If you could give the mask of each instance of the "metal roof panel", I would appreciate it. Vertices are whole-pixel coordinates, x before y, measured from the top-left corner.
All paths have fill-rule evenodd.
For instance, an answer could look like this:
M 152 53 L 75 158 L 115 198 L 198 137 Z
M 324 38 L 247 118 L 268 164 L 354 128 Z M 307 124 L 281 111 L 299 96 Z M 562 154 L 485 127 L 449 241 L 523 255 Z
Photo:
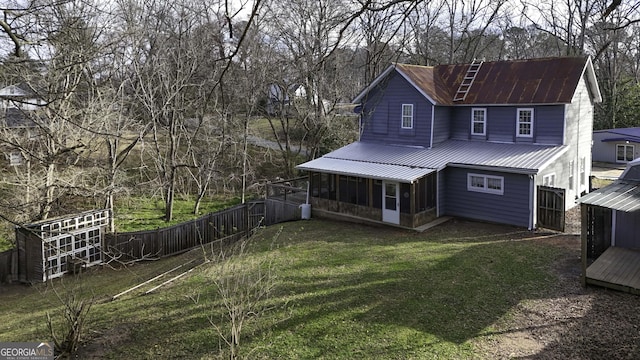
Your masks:
M 596 190 L 578 199 L 579 203 L 603 207 L 625 212 L 631 212 L 640 210 L 640 181 L 618 180 L 605 187 Z
M 298 169 L 310 171 L 314 171 L 338 174 L 350 176 L 356 176 L 377 179 L 411 183 L 435 171 L 434 169 L 397 165 L 386 164 L 338 159 L 326 157 L 322 157 L 297 166 Z
M 429 149 L 403 146 L 383 145 L 372 143 L 356 142 L 334 151 L 324 156 L 329 158 L 387 164 L 437 169 L 442 169 L 448 165 L 463 166 L 480 166 L 499 170 L 526 173 L 536 173 L 550 162 L 562 154 L 568 148 L 564 146 L 558 146 L 527 144 L 499 143 L 452 140 L 447 140 Z
M 396 68 L 418 88 L 429 97 L 441 105 L 466 104 L 548 104 L 571 103 L 576 88 L 588 63 L 588 57 L 557 57 L 549 58 L 485 62 L 482 64 L 464 101 L 453 102 L 453 95 L 467 72 L 469 65 L 465 64 L 426 66 L 422 66 L 403 64 L 396 64 Z

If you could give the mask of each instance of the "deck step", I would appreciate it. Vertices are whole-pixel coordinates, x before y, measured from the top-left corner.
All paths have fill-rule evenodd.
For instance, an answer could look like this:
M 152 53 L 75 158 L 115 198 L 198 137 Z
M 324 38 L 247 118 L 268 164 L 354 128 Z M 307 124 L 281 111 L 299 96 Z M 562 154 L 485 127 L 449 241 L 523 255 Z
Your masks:
M 430 222 L 419 227 L 418 227 L 414 229 L 419 232 L 423 232 L 434 227 L 446 222 L 452 219 L 452 217 L 446 216 L 442 216 Z

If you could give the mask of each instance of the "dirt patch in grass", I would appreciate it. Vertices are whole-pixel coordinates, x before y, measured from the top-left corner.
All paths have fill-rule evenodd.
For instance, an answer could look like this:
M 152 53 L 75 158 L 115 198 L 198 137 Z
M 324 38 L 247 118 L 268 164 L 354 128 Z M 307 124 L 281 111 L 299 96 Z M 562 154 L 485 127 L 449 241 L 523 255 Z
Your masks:
M 551 270 L 553 275 L 557 280 L 555 284 L 543 298 L 522 300 L 511 312 L 494 324 L 494 331 L 478 339 L 477 346 L 480 351 L 477 355 L 482 358 L 509 359 L 640 359 L 640 297 L 633 295 L 597 287 L 582 288 L 581 283 L 580 239 L 579 235 L 560 235 L 538 240 L 541 246 L 553 246 L 561 249 L 560 253 Z M 574 210 L 570 215 L 579 218 L 579 213 Z
M 78 351 L 78 354 L 81 358 L 89 360 L 98 359 L 103 359 L 110 349 L 116 348 L 129 341 L 129 338 L 131 330 L 127 326 L 121 325 L 99 333 L 97 332 L 90 334 L 94 338 L 89 342 L 85 342 Z

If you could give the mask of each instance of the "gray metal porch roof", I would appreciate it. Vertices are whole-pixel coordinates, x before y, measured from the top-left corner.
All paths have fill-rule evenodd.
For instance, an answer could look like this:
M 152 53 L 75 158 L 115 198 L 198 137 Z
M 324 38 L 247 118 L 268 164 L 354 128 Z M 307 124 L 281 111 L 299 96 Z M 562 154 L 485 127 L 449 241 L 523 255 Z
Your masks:
M 298 169 L 353 176 L 363 177 L 382 180 L 387 180 L 412 183 L 430 173 L 434 172 L 434 169 L 387 164 L 383 164 L 361 161 L 357 161 L 322 157 L 297 166 Z
M 596 190 L 578 199 L 578 202 L 590 205 L 598 206 L 625 212 L 632 212 L 640 209 L 640 181 L 622 180 L 617 180 L 605 187 Z
M 535 174 L 567 150 L 567 146 L 551 146 L 531 144 L 498 143 L 455 140 L 447 140 L 430 149 L 420 147 L 398 146 L 359 142 L 355 142 L 323 156 L 324 157 L 296 166 L 300 170 L 318 171 L 386 179 L 395 179 L 401 181 L 411 181 L 434 171 L 443 169 L 447 166 L 474 168 L 507 172 L 529 174 Z M 393 178 L 392 174 L 402 174 Z

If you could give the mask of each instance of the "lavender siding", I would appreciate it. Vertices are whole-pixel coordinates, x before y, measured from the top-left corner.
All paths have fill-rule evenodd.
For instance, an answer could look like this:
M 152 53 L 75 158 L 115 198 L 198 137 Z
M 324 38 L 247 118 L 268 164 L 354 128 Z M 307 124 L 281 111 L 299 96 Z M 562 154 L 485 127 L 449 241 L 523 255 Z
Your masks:
M 615 219 L 615 246 L 620 247 L 634 249 L 640 249 L 640 215 L 636 212 L 631 212 L 615 211 L 614 217 Z
M 530 181 L 527 175 L 494 172 L 449 167 L 445 171 L 445 180 L 443 184 L 446 188 L 443 215 L 455 216 L 525 227 L 529 227 L 530 209 Z M 500 176 L 504 177 L 504 195 L 499 195 L 476 192 L 467 190 L 467 177 L 468 173 Z
M 363 131 L 360 141 L 367 142 L 375 142 L 389 144 L 411 145 L 429 147 L 431 135 L 432 104 L 410 84 L 398 74 L 394 74 L 389 77 L 385 90 L 377 89 L 370 92 L 368 98 L 363 101 L 363 110 L 362 115 Z M 403 104 L 413 104 L 413 129 L 401 129 L 401 113 Z
M 463 140 L 468 140 L 470 135 L 470 117 L 471 107 L 455 107 L 450 110 L 450 133 L 452 139 Z
M 564 105 L 554 105 L 552 106 L 496 106 L 490 107 L 486 106 L 460 107 L 454 108 L 451 112 L 451 137 L 455 139 L 460 139 L 485 140 L 499 142 L 515 142 L 551 144 L 563 144 L 564 132 Z M 529 138 L 516 137 L 517 108 L 534 108 L 533 137 Z M 471 136 L 471 114 L 472 108 L 485 108 L 487 116 L 486 132 L 486 136 Z
M 534 108 L 535 119 L 534 126 L 536 129 L 536 142 L 543 144 L 562 144 L 564 137 L 564 117 L 565 105 L 554 105 L 552 106 L 539 106 Z
M 459 139 L 465 139 L 486 140 L 500 142 L 516 142 L 515 131 L 516 107 L 489 107 L 477 106 L 475 107 L 457 107 L 452 111 L 451 126 L 451 130 L 452 138 Z M 486 135 L 481 137 L 477 136 L 471 137 L 471 114 L 472 108 L 485 108 L 487 117 L 486 130 Z
M 487 109 L 487 136 L 490 141 L 505 142 L 516 142 L 516 120 L 517 108 L 513 107 L 493 107 Z
M 451 135 L 450 132 L 450 119 L 452 111 L 450 107 L 440 106 L 436 106 L 434 109 L 434 121 L 433 142 L 433 146 L 439 143 L 449 139 Z

